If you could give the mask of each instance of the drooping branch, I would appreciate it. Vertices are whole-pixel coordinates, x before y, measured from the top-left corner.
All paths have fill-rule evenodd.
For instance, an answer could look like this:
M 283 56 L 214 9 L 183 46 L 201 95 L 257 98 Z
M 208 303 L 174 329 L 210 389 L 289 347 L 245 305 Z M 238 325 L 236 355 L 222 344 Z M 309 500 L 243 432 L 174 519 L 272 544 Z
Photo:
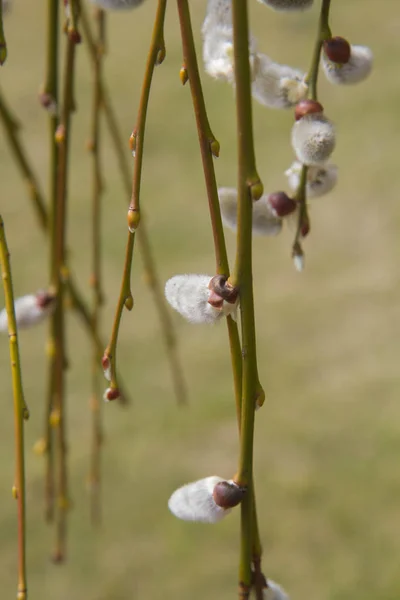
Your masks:
M 0 252 L 1 272 L 4 290 L 7 315 L 13 392 L 16 460 L 16 473 L 13 494 L 18 504 L 18 577 L 17 596 L 18 600 L 26 600 L 27 596 L 26 549 L 26 509 L 25 486 L 24 437 L 24 419 L 28 418 L 29 413 L 25 403 L 22 385 L 21 365 L 19 352 L 17 328 L 14 307 L 14 301 L 10 260 L 6 239 L 3 220 L 0 215 Z

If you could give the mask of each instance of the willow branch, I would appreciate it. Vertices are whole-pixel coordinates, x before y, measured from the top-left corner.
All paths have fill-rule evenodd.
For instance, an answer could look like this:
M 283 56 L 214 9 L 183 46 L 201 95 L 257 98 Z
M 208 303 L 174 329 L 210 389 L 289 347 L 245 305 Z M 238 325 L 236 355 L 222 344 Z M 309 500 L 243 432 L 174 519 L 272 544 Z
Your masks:
M 119 391 L 116 373 L 116 355 L 118 336 L 123 307 L 131 310 L 133 306 L 133 300 L 130 281 L 135 235 L 135 230 L 139 227 L 140 215 L 140 194 L 142 163 L 146 120 L 148 103 L 154 69 L 156 65 L 161 64 L 165 57 L 164 33 L 163 32 L 166 6 L 166 0 L 158 0 L 158 3 L 150 46 L 143 80 L 135 131 L 135 160 L 133 176 L 131 200 L 128 211 L 128 226 L 129 230 L 120 292 L 117 304 L 110 341 L 104 353 L 104 360 L 108 362 L 111 374 L 109 399 L 117 397 Z
M 93 84 L 93 98 L 91 139 L 89 145 L 92 155 L 92 166 L 93 170 L 92 179 L 92 267 L 91 284 L 93 293 L 92 304 L 92 318 L 93 328 L 98 338 L 101 313 L 101 306 L 103 302 L 101 258 L 101 198 L 103 186 L 101 172 L 100 141 L 101 86 L 102 61 L 105 47 L 105 14 L 103 10 L 96 8 L 95 15 L 97 37 L 96 44 L 97 51 L 94 63 Z M 101 411 L 100 393 L 98 371 L 98 355 L 96 345 L 94 341 L 92 353 L 92 389 L 90 403 L 92 414 L 92 433 L 89 480 L 89 490 L 91 497 L 91 518 L 93 524 L 99 524 L 101 515 L 100 500 L 100 485 L 101 477 L 100 473 L 102 434 Z
M 8 141 L 15 157 L 16 162 L 27 185 L 28 191 L 40 226 L 43 232 L 49 235 L 49 224 L 51 217 L 48 213 L 43 193 L 40 188 L 39 182 L 29 162 L 24 148 L 18 135 L 18 123 L 7 106 L 0 90 L 0 117 L 4 126 Z M 74 310 L 79 317 L 88 335 L 95 341 L 98 354 L 98 367 L 102 373 L 101 360 L 105 344 L 101 337 L 96 337 L 92 325 L 90 314 L 83 296 L 80 291 L 71 273 L 65 268 L 64 275 L 64 283 L 67 291 L 71 299 Z M 119 385 L 121 393 L 120 402 L 126 404 L 130 402 L 129 396 L 123 386 Z
M 235 480 L 239 485 L 248 488 L 241 504 L 241 551 L 239 571 L 239 596 L 248 596 L 252 583 L 252 552 L 254 541 L 254 521 L 255 515 L 253 479 L 252 475 L 253 465 L 254 416 L 258 392 L 258 378 L 252 278 L 252 208 L 253 198 L 259 197 L 260 185 L 255 166 L 252 120 L 251 86 L 248 45 L 249 45 L 247 2 L 240 0 L 233 0 L 232 4 L 235 72 L 238 150 L 238 210 L 237 251 L 232 283 L 239 287 L 242 337 L 242 398 L 240 452 L 238 470 Z
M 24 398 L 22 384 L 21 365 L 19 352 L 17 328 L 14 307 L 14 301 L 11 270 L 9 255 L 6 239 L 3 220 L 0 215 L 0 257 L 8 323 L 9 341 L 14 407 L 15 444 L 16 458 L 16 476 L 13 494 L 17 501 L 18 509 L 18 577 L 17 596 L 18 600 L 26 600 L 27 594 L 26 549 L 26 520 L 25 487 L 24 438 L 24 418 L 28 417 L 28 413 Z
M 0 5 L 0 66 L 3 65 L 6 60 L 7 56 L 7 46 L 4 32 L 3 23 L 3 9 L 2 0 L 1 0 Z
M 66 517 L 69 504 L 68 491 L 65 398 L 65 379 L 64 374 L 66 363 L 65 322 L 64 306 L 65 288 L 63 274 L 65 269 L 68 187 L 69 149 L 71 130 L 71 114 L 74 108 L 73 92 L 74 88 L 76 38 L 76 19 L 67 28 L 67 42 L 65 63 L 62 107 L 59 124 L 56 133 L 56 139 L 58 144 L 57 205 L 55 224 L 56 236 L 54 259 L 55 263 L 57 304 L 55 312 L 55 342 L 55 384 L 52 408 L 51 422 L 55 429 L 57 445 L 57 457 L 58 461 L 57 470 L 57 509 L 56 540 L 53 558 L 57 562 L 61 562 L 65 559 L 66 547 Z M 71 4 L 71 13 L 75 12 L 76 8 Z
M 309 98 L 316 101 L 318 96 L 317 89 L 320 59 L 323 42 L 331 37 L 331 31 L 329 25 L 329 13 L 331 0 L 322 0 L 318 26 L 317 37 L 314 46 L 310 67 L 306 77 L 306 81 L 309 86 Z M 299 206 L 297 227 L 293 247 L 293 255 L 302 254 L 301 241 L 303 228 L 310 223 L 307 208 L 306 193 L 307 175 L 308 167 L 304 164 L 301 171 L 299 185 L 296 194 L 296 200 Z
M 50 210 L 49 230 L 50 234 L 50 287 L 57 295 L 59 275 L 59 267 L 56 250 L 57 242 L 57 182 L 58 160 L 58 147 L 56 139 L 56 132 L 58 124 L 57 108 L 58 104 L 58 76 L 59 54 L 59 0 L 48 0 L 47 47 L 47 53 L 46 80 L 40 97 L 42 105 L 48 110 L 49 120 L 50 180 L 49 184 Z M 44 447 L 46 455 L 45 490 L 45 518 L 49 521 L 54 518 L 54 432 L 51 422 L 51 417 L 55 392 L 58 320 L 60 316 L 59 310 L 55 310 L 50 319 L 47 347 L 48 361 L 48 381 L 47 400 L 45 414 L 45 442 Z M 41 211 L 43 223 L 48 222 Z

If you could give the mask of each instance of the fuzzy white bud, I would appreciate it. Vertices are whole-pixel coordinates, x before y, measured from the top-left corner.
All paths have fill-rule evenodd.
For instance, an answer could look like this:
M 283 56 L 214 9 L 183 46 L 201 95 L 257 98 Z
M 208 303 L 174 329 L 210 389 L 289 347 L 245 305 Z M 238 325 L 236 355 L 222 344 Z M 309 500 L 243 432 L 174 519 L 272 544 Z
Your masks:
M 318 165 L 324 163 L 330 156 L 334 149 L 336 141 L 333 123 L 321 113 L 312 113 L 303 117 L 294 123 L 291 134 L 292 145 L 299 161 L 307 165 Z
M 366 79 L 371 72 L 373 64 L 373 53 L 369 47 L 358 45 L 351 45 L 350 57 L 348 62 L 344 63 L 335 63 L 328 58 L 324 52 L 322 55 L 322 66 L 326 77 L 330 83 L 337 84 L 356 84 Z
M 214 323 L 223 317 L 230 315 L 236 320 L 236 315 L 238 304 L 238 298 L 235 303 L 230 303 L 224 300 L 219 307 L 212 306 L 208 301 L 212 293 L 208 286 L 212 278 L 210 275 L 190 274 L 175 275 L 165 283 L 165 296 L 170 305 L 186 319 L 190 322 L 198 324 L 203 323 Z
M 300 71 L 289 66 L 279 64 L 274 62 L 266 54 L 257 54 L 257 67 L 254 71 L 254 77 L 251 89 L 252 95 L 257 101 L 266 106 L 272 108 L 288 108 L 293 106 L 307 96 L 308 87 L 305 81 L 305 75 Z
M 297 253 L 293 255 L 293 263 L 296 270 L 296 271 L 301 272 L 304 270 L 305 264 L 304 254 Z
M 91 0 L 92 4 L 94 4 L 99 7 L 106 10 L 122 10 L 135 8 L 142 4 L 145 0 Z
M 305 10 L 312 7 L 313 3 L 313 0 L 257 0 L 261 3 L 264 4 L 273 9 L 277 11 L 296 11 Z
M 185 485 L 177 489 L 171 496 L 168 502 L 169 510 L 178 518 L 187 521 L 193 521 L 205 523 L 214 523 L 219 521 L 232 511 L 230 508 L 223 508 L 217 505 L 214 499 L 213 493 L 215 487 L 218 483 L 227 481 L 217 476 L 211 476 Z
M 338 169 L 336 165 L 332 164 L 325 164 L 318 166 L 310 166 L 307 170 L 306 195 L 308 199 L 320 197 L 330 192 L 336 185 L 338 178 Z M 302 168 L 302 162 L 294 161 L 289 169 L 284 172 L 288 179 L 288 184 L 292 191 L 296 191 L 299 187 Z
M 252 229 L 253 235 L 260 236 L 273 236 L 279 234 L 282 228 L 282 219 L 275 215 L 268 201 L 268 195 L 264 194 L 259 200 L 253 202 L 253 216 Z M 222 220 L 224 225 L 235 232 L 237 228 L 237 215 L 238 201 L 237 190 L 234 188 L 227 188 L 223 187 L 218 189 Z
M 267 581 L 267 586 L 263 592 L 263 600 L 289 600 L 289 596 L 281 586 L 269 578 Z
M 15 300 L 14 306 L 17 328 L 28 328 L 39 323 L 50 314 L 52 313 L 55 307 L 55 297 L 47 292 L 38 292 L 35 294 L 26 295 Z M 6 309 L 3 309 L 0 313 L 0 331 L 4 332 L 8 331 L 8 319 Z

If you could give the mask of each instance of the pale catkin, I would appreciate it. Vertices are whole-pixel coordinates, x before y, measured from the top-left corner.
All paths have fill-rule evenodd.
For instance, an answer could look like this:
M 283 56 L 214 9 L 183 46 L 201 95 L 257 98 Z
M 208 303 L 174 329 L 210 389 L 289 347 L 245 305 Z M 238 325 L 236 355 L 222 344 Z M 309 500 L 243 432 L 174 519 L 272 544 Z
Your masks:
M 285 11 L 289 12 L 294 11 L 300 11 L 305 10 L 311 8 L 313 4 L 313 0 L 257 0 L 261 3 L 277 11 Z
M 90 0 L 92 4 L 93 4 L 105 10 L 123 10 L 135 8 L 143 4 L 144 0 Z
M 252 96 L 260 103 L 271 108 L 290 108 L 307 96 L 308 87 L 305 81 L 305 74 L 299 70 L 286 65 L 281 65 L 272 61 L 267 55 L 259 53 L 257 56 L 257 66 L 254 70 L 254 76 L 251 88 Z
M 216 504 L 213 495 L 214 488 L 218 483 L 226 481 L 222 478 L 217 476 L 211 476 L 185 485 L 177 489 L 171 496 L 168 502 L 168 506 L 171 513 L 178 518 L 187 521 L 192 521 L 206 523 L 216 523 L 222 519 L 231 512 L 231 509 L 222 508 Z
M 307 200 L 308 199 L 316 198 L 327 194 L 336 186 L 338 178 L 338 169 L 336 165 L 329 163 L 318 166 L 309 166 L 307 170 L 306 193 Z M 289 169 L 285 171 L 290 189 L 294 192 L 298 190 L 303 165 L 298 161 L 294 161 Z
M 55 299 L 51 298 L 44 306 L 40 304 L 41 293 L 22 296 L 16 299 L 14 303 L 14 306 L 16 322 L 18 328 L 28 328 L 39 323 L 52 313 L 55 307 Z M 0 311 L 0 332 L 4 332 L 8 331 L 8 319 L 6 310 L 5 308 Z
M 370 48 L 360 45 L 351 45 L 350 58 L 347 63 L 335 63 L 328 58 L 324 52 L 322 55 L 322 65 L 324 73 L 329 82 L 338 85 L 347 85 L 356 84 L 365 80 L 371 73 L 373 65 L 373 54 Z
M 263 594 L 263 600 L 289 600 L 289 596 L 282 587 L 271 579 L 267 579 L 267 585 L 268 587 L 264 589 Z
M 335 133 L 335 129 L 332 122 L 321 113 L 312 113 L 303 117 L 294 123 L 291 134 L 292 145 L 298 160 L 306 165 L 319 165 L 326 162 L 334 150 L 336 141 Z
M 208 300 L 211 292 L 208 286 L 212 278 L 210 275 L 192 274 L 183 274 L 174 276 L 167 281 L 165 287 L 165 296 L 170 305 L 187 320 L 192 323 L 198 324 L 205 323 L 215 323 L 223 317 L 230 315 L 235 319 L 239 300 L 232 304 L 224 301 L 221 308 L 217 308 L 209 304 Z
M 252 233 L 256 236 L 274 236 L 280 233 L 282 226 L 282 219 L 276 216 L 273 212 L 268 202 L 268 195 L 264 194 L 259 200 L 253 202 L 253 210 Z M 238 201 L 237 190 L 234 188 L 222 187 L 218 189 L 219 199 L 223 224 L 231 230 L 236 231 L 237 227 L 237 215 Z

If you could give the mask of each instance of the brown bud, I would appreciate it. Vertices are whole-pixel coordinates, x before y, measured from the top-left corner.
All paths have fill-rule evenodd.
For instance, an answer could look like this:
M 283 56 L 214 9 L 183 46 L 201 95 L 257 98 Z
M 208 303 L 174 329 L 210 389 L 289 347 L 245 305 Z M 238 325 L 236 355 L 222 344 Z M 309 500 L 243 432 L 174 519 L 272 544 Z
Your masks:
M 165 46 L 163 46 L 158 50 L 156 58 L 155 63 L 157 66 L 162 64 L 162 63 L 165 59 L 166 55 L 166 51 Z
M 349 62 L 351 53 L 351 47 L 348 41 L 344 38 L 338 36 L 324 41 L 323 46 L 324 52 L 329 60 L 335 63 L 340 64 L 345 64 Z
M 39 308 L 45 308 L 52 304 L 55 301 L 56 297 L 54 293 L 46 291 L 39 291 L 36 295 L 36 302 Z
M 78 30 L 77 30 L 73 28 L 69 28 L 67 34 L 68 32 L 68 37 L 70 41 L 71 41 L 75 44 L 80 44 L 82 40 L 81 35 Z
M 271 193 L 268 197 L 268 202 L 273 211 L 277 217 L 282 217 L 286 216 L 290 214 L 296 210 L 297 205 L 296 201 L 289 197 L 288 197 L 286 193 L 282 191 Z
M 233 287 L 226 277 L 222 275 L 216 275 L 209 281 L 208 288 L 213 292 L 214 292 L 224 300 L 233 305 L 236 301 L 239 293 L 239 288 Z
M 120 397 L 120 393 L 118 388 L 114 388 L 108 387 L 110 388 L 107 388 L 104 394 L 104 400 L 107 401 L 112 401 L 117 399 Z
M 180 70 L 179 75 L 182 85 L 185 85 L 189 79 L 188 71 L 187 70 L 186 66 L 183 65 Z
M 215 485 L 213 492 L 213 497 L 216 504 L 221 507 L 226 509 L 231 508 L 237 506 L 241 502 L 246 491 L 246 488 L 240 487 L 234 482 L 225 481 L 221 481 Z
M 55 140 L 57 144 L 60 144 L 64 142 L 65 138 L 65 127 L 63 124 L 59 124 L 57 128 L 55 134 Z
M 296 121 L 307 115 L 315 113 L 319 113 L 323 112 L 323 106 L 319 102 L 309 99 L 305 99 L 297 103 L 295 109 L 295 119 Z
M 110 358 L 108 354 L 104 354 L 101 360 L 101 363 L 104 371 L 110 368 L 111 364 Z
M 301 236 L 304 238 L 309 234 L 310 230 L 310 222 L 307 216 L 306 218 L 304 218 L 302 223 L 301 226 L 300 233 L 301 231 Z
M 207 302 L 215 308 L 221 309 L 223 305 L 224 299 L 211 289 Z
M 136 148 L 136 143 L 137 133 L 136 129 L 132 131 L 132 132 L 129 139 L 129 145 L 130 149 L 132 152 L 133 156 L 135 156 Z
M 58 549 L 52 554 L 51 559 L 51 561 L 55 564 L 61 564 L 64 562 L 65 558 L 65 556 L 63 552 L 59 549 Z

